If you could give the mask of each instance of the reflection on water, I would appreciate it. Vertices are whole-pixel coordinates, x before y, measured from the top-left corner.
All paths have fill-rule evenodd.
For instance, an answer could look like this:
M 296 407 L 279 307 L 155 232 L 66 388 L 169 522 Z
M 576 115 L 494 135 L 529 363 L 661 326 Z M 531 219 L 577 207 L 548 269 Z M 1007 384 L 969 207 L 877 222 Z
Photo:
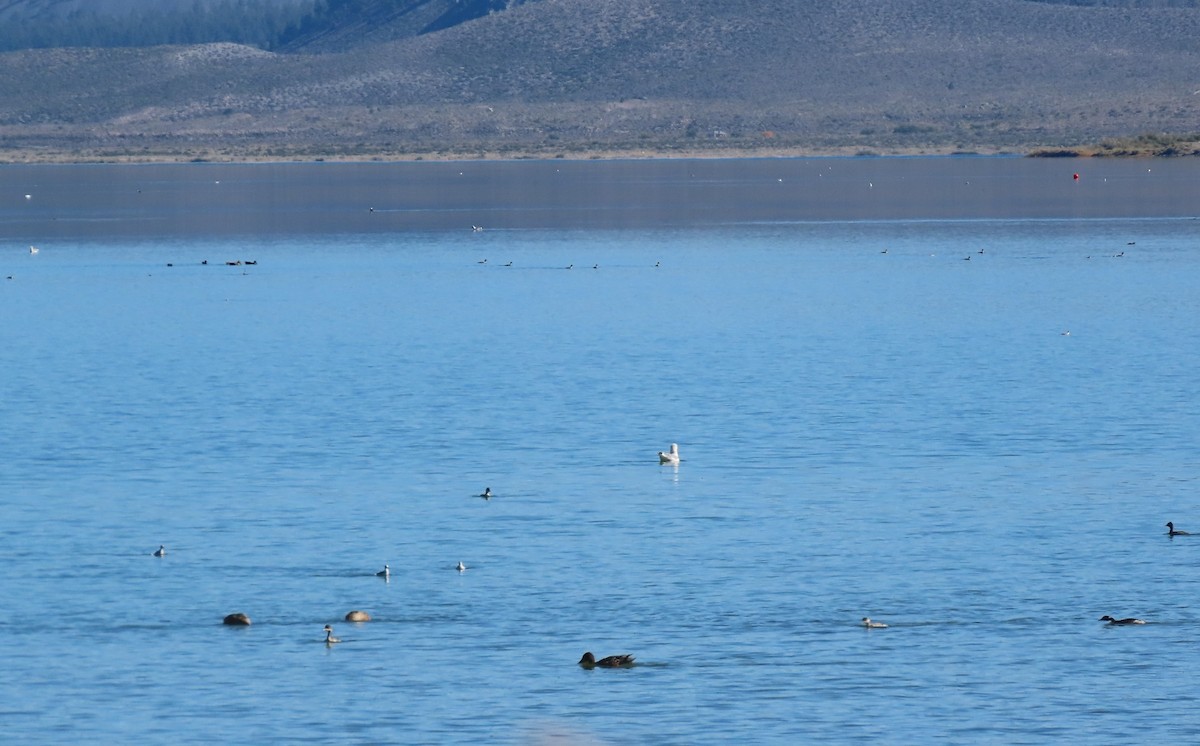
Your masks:
M 460 163 L 154 164 L 131 166 L 4 166 L 1 176 L 14 198 L 0 201 L 0 225 L 17 245 L 109 236 L 178 240 L 209 236 L 247 236 L 249 242 L 236 248 L 230 259 L 254 259 L 262 240 L 272 236 L 387 234 L 432 230 L 472 232 L 478 245 L 491 245 L 497 232 L 537 229 L 675 228 L 732 224 L 822 221 L 1023 219 L 1197 218 L 1200 195 L 1195 164 L 1186 159 L 1088 159 L 1086 166 L 1059 159 L 954 157 L 950 158 L 846 158 L 620 161 L 524 161 Z M 595 258 L 553 265 L 595 266 Z M 653 252 L 643 259 L 662 260 Z

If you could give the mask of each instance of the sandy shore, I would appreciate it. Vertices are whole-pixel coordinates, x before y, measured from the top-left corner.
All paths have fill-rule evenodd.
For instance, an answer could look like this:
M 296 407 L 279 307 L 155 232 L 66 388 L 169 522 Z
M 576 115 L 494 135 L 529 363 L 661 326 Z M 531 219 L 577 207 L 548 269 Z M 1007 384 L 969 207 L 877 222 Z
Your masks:
M 268 156 L 257 153 L 234 150 L 198 150 L 183 152 L 126 152 L 102 150 L 6 149 L 0 147 L 0 164 L 176 163 L 199 162 L 219 163 L 254 162 L 388 162 L 567 159 L 572 160 L 708 159 L 828 157 L 895 157 L 973 155 L 1027 155 L 1031 150 L 992 148 L 964 151 L 937 147 L 878 150 L 855 147 L 820 149 L 798 148 L 709 148 L 675 149 L 516 151 L 509 150 L 406 152 L 386 152 L 356 155 L 312 152 L 297 153 L 291 156 L 275 154 Z

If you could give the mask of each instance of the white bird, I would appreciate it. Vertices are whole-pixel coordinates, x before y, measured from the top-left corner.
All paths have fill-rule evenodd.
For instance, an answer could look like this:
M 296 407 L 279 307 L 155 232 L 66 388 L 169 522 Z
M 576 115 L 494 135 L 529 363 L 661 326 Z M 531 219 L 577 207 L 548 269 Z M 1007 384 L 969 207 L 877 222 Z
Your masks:
M 678 465 L 680 461 L 679 453 L 677 444 L 672 443 L 669 452 L 665 453 L 661 451 L 657 453 L 660 460 L 660 464 L 665 464 Z
M 35 254 L 39 253 L 39 248 L 36 247 L 31 245 L 29 248 L 29 253 L 31 254 Z
M 886 628 L 889 626 L 886 624 L 881 622 L 873 621 L 867 617 L 862 618 L 862 626 L 869 628 Z
M 463 562 L 459 561 L 456 566 L 456 570 L 460 573 L 466 571 L 467 567 Z

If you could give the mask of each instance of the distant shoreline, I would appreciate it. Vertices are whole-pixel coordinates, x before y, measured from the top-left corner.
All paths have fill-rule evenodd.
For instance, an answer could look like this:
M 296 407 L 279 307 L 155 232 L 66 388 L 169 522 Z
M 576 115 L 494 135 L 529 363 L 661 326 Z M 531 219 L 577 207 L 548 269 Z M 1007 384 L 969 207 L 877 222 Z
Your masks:
M 26 148 L 0 151 L 0 164 L 13 165 L 56 164 L 231 163 L 328 162 L 332 163 L 513 161 L 518 160 L 629 160 L 860 157 L 1023 156 L 1030 153 L 1007 149 L 967 151 L 932 147 L 882 151 L 869 150 L 858 147 L 820 149 L 798 148 L 735 148 L 655 149 L 622 149 L 534 151 L 484 150 L 471 153 L 442 151 L 362 154 L 350 155 L 331 153 L 307 152 L 290 155 L 265 155 L 235 151 L 207 150 L 155 153 L 108 151 L 90 151 L 80 152 Z
M 424 152 L 388 152 L 353 154 L 325 153 L 304 150 L 289 154 L 276 152 L 269 155 L 235 149 L 198 148 L 184 152 L 165 152 L 153 153 L 99 149 L 82 151 L 50 148 L 26 148 L 0 149 L 0 165 L 69 164 L 266 163 L 294 163 L 447 162 L 540 160 L 658 160 L 681 159 L 748 159 L 846 157 L 878 158 L 901 157 L 1024 157 L 1045 158 L 1178 157 L 1200 156 L 1200 135 L 1184 136 L 1144 135 L 1140 137 L 1106 141 L 1093 145 L 1051 148 L 1033 145 L 1021 148 L 995 146 L 967 150 L 934 146 L 882 149 L 854 146 L 823 148 L 784 147 L 764 148 L 579 149 L 537 150 L 482 149 L 471 152 L 460 150 L 436 150 Z

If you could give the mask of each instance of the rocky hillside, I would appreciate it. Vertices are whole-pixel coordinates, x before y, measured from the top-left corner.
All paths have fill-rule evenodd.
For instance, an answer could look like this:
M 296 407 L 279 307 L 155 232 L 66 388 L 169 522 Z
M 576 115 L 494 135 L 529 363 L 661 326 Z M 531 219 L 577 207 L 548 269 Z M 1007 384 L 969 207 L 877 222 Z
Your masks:
M 113 50 L 79 49 L 33 50 L 0 54 L 0 158 L 68 157 L 371 157 L 497 154 L 574 155 L 604 151 L 873 152 L 1032 150 L 1150 132 L 1190 132 L 1200 127 L 1200 9 L 1191 6 L 1115 7 L 1015 0 L 754 0 L 536 0 L 435 31 L 414 34 L 414 17 L 377 17 L 356 27 L 351 20 L 295 39 L 286 51 L 272 52 L 229 44 Z M 430 16 L 450 8 L 428 0 Z M 382 12 L 390 2 L 363 5 Z

